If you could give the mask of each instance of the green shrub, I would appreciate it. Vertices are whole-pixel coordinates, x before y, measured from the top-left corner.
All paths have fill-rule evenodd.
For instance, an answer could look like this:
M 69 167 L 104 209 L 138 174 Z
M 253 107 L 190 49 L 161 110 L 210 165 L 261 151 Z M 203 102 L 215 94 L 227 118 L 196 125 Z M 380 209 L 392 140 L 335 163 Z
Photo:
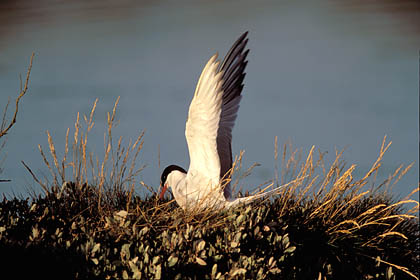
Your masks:
M 205 213 L 190 215 L 178 209 L 173 202 L 158 202 L 153 196 L 145 199 L 133 195 L 128 211 L 124 210 L 127 204 L 115 205 L 115 209 L 104 210 L 99 206 L 95 188 L 86 185 L 78 186 L 72 183 L 65 183 L 62 188 L 55 188 L 46 195 L 40 195 L 31 201 L 14 198 L 10 200 L 4 198 L 0 205 L 0 239 L 2 272 L 6 275 L 27 276 L 53 276 L 72 279 L 130 279 L 134 278 L 153 279 L 161 278 L 166 279 L 333 279 L 396 279 L 410 277 L 397 265 L 402 265 L 413 273 L 418 273 L 418 250 L 419 232 L 417 223 L 407 218 L 392 230 L 402 235 L 379 236 L 383 229 L 378 225 L 373 225 L 352 234 L 336 235 L 322 219 L 309 217 L 318 207 L 310 202 L 288 210 L 286 214 L 279 216 L 282 206 L 282 200 L 266 201 L 219 213 Z M 367 197 L 353 205 L 346 218 L 350 221 L 375 205 L 383 204 L 387 207 L 393 204 L 384 197 Z M 365 246 L 370 240 L 379 238 L 373 246 Z M 395 220 L 402 210 L 394 207 Z

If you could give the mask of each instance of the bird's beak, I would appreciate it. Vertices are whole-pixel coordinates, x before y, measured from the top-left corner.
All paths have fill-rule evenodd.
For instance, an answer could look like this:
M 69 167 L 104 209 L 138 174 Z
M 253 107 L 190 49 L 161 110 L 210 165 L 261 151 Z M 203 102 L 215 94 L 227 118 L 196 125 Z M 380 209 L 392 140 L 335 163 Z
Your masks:
M 160 200 L 163 199 L 165 193 L 168 187 L 168 184 L 165 184 L 162 189 L 160 193 L 159 198 Z

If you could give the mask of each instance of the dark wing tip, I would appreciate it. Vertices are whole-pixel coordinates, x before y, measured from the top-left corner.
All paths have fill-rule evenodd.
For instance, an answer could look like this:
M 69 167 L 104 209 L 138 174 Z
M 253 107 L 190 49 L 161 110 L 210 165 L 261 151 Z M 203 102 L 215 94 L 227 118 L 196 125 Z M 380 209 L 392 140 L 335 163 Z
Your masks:
M 240 40 L 244 38 L 248 35 L 249 31 L 245 31 L 240 37 L 238 40 Z
M 222 88 L 224 92 L 223 97 L 223 104 L 227 104 L 231 102 L 235 97 L 240 96 L 243 88 L 243 83 L 245 76 L 245 69 L 247 65 L 248 61 L 246 59 L 249 53 L 249 49 L 245 49 L 248 39 L 246 36 L 248 32 L 243 33 L 238 40 L 236 40 L 227 54 L 221 66 L 220 71 L 223 71 L 223 83 Z
M 244 33 L 235 41 L 230 49 L 226 55 L 219 69 L 224 70 L 225 70 L 230 67 L 231 64 L 238 55 L 242 53 L 245 47 L 248 42 L 248 38 L 245 37 L 248 35 L 248 31 L 247 31 Z

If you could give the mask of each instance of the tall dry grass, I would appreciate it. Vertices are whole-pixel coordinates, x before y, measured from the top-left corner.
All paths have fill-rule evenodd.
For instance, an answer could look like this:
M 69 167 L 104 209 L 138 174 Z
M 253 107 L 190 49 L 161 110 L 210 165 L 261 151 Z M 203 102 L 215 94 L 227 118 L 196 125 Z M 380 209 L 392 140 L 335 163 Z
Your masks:
M 319 156 L 315 157 L 315 147 L 311 148 L 305 160 L 302 160 L 301 150 L 292 149 L 291 144 L 283 146 L 282 157 L 281 184 L 288 178 L 301 178 L 281 191 L 277 199 L 281 208 L 279 212 L 280 217 L 287 214 L 291 210 L 300 208 L 307 209 L 306 222 L 320 221 L 325 227 L 330 238 L 329 242 L 333 244 L 339 240 L 361 240 L 360 248 L 381 248 L 381 243 L 389 237 L 408 238 L 400 230 L 403 223 L 408 220 L 418 220 L 419 202 L 412 197 L 419 192 L 419 186 L 413 186 L 414 190 L 404 199 L 390 203 L 384 203 L 392 200 L 392 188 L 412 167 L 414 162 L 406 166 L 400 165 L 386 180 L 375 186 L 378 171 L 382 164 L 384 155 L 391 145 L 384 136 L 380 149 L 378 157 L 366 174 L 360 178 L 356 178 L 353 174 L 356 168 L 354 163 L 347 168 L 343 159 L 343 151 L 336 151 L 334 161 L 329 167 L 325 167 L 324 154 L 318 151 Z M 419 279 L 405 267 L 376 258 L 377 262 L 382 262 L 404 272 L 415 279 Z M 360 238 L 366 231 L 375 232 L 373 236 L 367 240 Z M 278 160 L 277 138 L 275 144 L 275 156 Z M 276 176 L 275 183 L 279 185 L 277 176 Z M 364 256 L 370 258 L 375 259 L 373 256 Z
M 382 184 L 374 184 L 385 153 L 392 144 L 384 137 L 376 160 L 363 177 L 357 179 L 354 173 L 357 165 L 351 164 L 348 168 L 343 159 L 343 151 L 336 151 L 334 161 L 328 167 L 325 162 L 325 154 L 312 147 L 304 159 L 301 150 L 293 149 L 292 144 L 285 144 L 280 152 L 275 138 L 275 175 L 273 180 L 262 185 L 263 190 L 284 185 L 273 203 L 279 220 L 293 212 L 301 210 L 304 224 L 318 223 L 322 225 L 329 237 L 329 243 L 334 246 L 344 240 L 351 240 L 360 248 L 383 250 L 383 243 L 390 238 L 407 239 L 402 229 L 405 221 L 418 219 L 419 202 L 412 198 L 420 189 L 416 185 L 411 194 L 402 200 L 387 203 L 383 201 L 389 201 L 390 190 L 413 165 L 399 166 Z M 112 130 L 115 125 L 116 110 L 119 101 L 118 97 L 112 110 L 107 115 L 107 126 L 104 135 L 104 155 L 101 159 L 93 152 L 88 151 L 88 137 L 95 124 L 94 117 L 97 104 L 97 99 L 93 104 L 91 112 L 81 118 L 78 112 L 72 134 L 67 128 L 63 156 L 59 159 L 55 143 L 47 130 L 48 144 L 48 152 L 39 146 L 40 153 L 52 176 L 52 183 L 38 179 L 29 167 L 24 164 L 46 193 L 63 191 L 72 181 L 72 186 L 81 189 L 92 186 L 91 200 L 103 218 L 103 229 L 115 230 L 121 236 L 127 233 L 110 220 L 110 216 L 123 221 L 129 216 L 138 217 L 135 227 L 151 229 L 155 231 L 170 229 L 188 228 L 196 226 L 211 228 L 229 226 L 231 211 L 216 212 L 211 209 L 204 211 L 184 211 L 177 206 L 174 200 L 159 201 L 156 196 L 157 189 L 136 179 L 142 169 L 136 162 L 143 145 L 143 132 L 134 140 L 124 146 L 122 137 L 114 140 Z M 242 170 L 242 153 L 236 158 L 231 170 L 222 184 L 231 183 L 234 190 L 238 185 L 238 180 L 233 181 L 232 176 Z M 367 255 L 363 252 L 364 256 L 389 265 L 417 279 L 419 279 L 402 264 L 392 264 L 373 255 Z M 147 190 L 151 196 L 144 198 L 134 195 L 137 186 Z M 238 176 L 239 180 L 248 176 L 256 164 Z M 367 231 L 375 233 L 369 239 L 359 238 Z M 254 202 L 254 207 L 268 202 L 267 201 Z M 281 170 L 277 167 L 281 160 Z
M 46 152 L 41 145 L 38 145 L 41 156 L 51 175 L 52 181 L 39 179 L 30 168 L 29 166 L 22 162 L 34 179 L 42 188 L 47 194 L 53 191 L 64 191 L 69 181 L 77 188 L 83 188 L 87 186 L 94 186 L 98 208 L 118 205 L 124 200 L 127 204 L 131 201 L 137 182 L 137 176 L 144 167 L 137 164 L 137 159 L 144 143 L 143 138 L 144 132 L 140 133 L 135 140 L 129 139 L 128 143 L 124 145 L 123 137 L 113 138 L 112 130 L 116 123 L 116 111 L 119 101 L 118 97 L 112 110 L 106 114 L 107 126 L 104 135 L 104 152 L 101 158 L 93 151 L 89 151 L 89 135 L 95 127 L 94 117 L 98 100 L 96 99 L 89 114 L 82 117 L 78 112 L 75 120 L 73 131 L 70 135 L 70 127 L 66 132 L 64 150 L 62 158 L 59 158 L 56 145 L 49 131 L 46 131 L 48 142 L 48 149 Z

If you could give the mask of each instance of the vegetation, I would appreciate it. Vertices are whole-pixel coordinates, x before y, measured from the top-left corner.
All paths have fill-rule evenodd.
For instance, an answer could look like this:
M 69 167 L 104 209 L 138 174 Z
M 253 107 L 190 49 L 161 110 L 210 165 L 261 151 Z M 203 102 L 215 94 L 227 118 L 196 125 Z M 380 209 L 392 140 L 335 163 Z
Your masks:
M 88 152 L 88 136 L 94 125 L 95 100 L 91 113 L 81 121 L 78 113 L 72 135 L 68 128 L 62 157 L 58 156 L 56 145 L 48 132 L 49 154 L 39 145 L 40 153 L 51 173 L 51 180 L 41 180 L 23 163 L 43 189 L 43 194 L 33 194 L 31 199 L 5 198 L 0 203 L 0 244 L 2 273 L 21 278 L 52 277 L 75 279 L 172 279 L 265 279 L 419 279 L 419 252 L 418 201 L 409 198 L 419 190 L 414 190 L 410 196 L 394 202 L 388 190 L 411 168 L 400 166 L 383 184 L 375 185 L 374 181 L 384 154 L 391 144 L 383 141 L 378 158 L 366 175 L 359 179 L 352 178 L 356 165 L 346 166 L 342 160 L 342 152 L 336 152 L 335 161 L 327 168 L 322 153 L 316 154 L 313 147 L 304 160 L 299 151 L 285 145 L 281 154 L 282 170 L 267 187 L 287 183 L 280 194 L 271 199 L 225 211 L 183 212 L 173 200 L 159 201 L 156 197 L 156 189 L 138 181 L 137 176 L 142 169 L 135 164 L 143 145 L 143 133 L 125 145 L 123 139 L 113 140 L 112 129 L 115 124 L 117 101 L 113 110 L 107 114 L 107 130 L 105 134 L 104 155 L 101 159 L 92 152 Z M 241 166 L 239 156 L 231 172 L 238 173 Z M 279 158 L 277 143 L 274 157 Z M 147 194 L 138 195 L 140 189 Z
M 16 122 L 19 107 L 19 103 L 21 99 L 26 93 L 28 89 L 30 74 L 31 72 L 33 59 L 35 54 L 32 53 L 27 71 L 26 79 L 24 85 L 22 85 L 22 79 L 20 75 L 20 89 L 19 94 L 15 102 L 15 107 L 12 119 L 8 122 L 7 117 L 8 108 L 10 104 L 10 98 L 4 107 L 2 119 L 0 125 L 0 153 L 4 147 L 6 142 L 3 137 L 5 137 L 9 131 L 14 125 Z M 0 176 L 3 170 L 1 166 L 5 158 L 0 158 Z M 9 180 L 0 178 L 0 182 L 7 182 L 11 180 Z

